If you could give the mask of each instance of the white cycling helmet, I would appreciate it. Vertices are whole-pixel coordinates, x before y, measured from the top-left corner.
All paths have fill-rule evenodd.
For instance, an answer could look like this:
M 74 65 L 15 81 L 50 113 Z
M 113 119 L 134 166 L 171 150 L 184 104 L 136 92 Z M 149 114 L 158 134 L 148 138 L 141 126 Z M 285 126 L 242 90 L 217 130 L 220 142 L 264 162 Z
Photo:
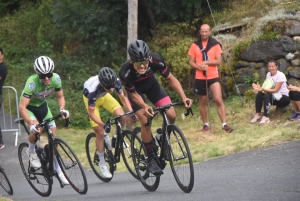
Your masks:
M 46 56 L 41 56 L 35 60 L 34 65 L 34 71 L 38 74 L 45 74 L 52 73 L 52 72 L 54 69 L 54 63 L 52 59 Z

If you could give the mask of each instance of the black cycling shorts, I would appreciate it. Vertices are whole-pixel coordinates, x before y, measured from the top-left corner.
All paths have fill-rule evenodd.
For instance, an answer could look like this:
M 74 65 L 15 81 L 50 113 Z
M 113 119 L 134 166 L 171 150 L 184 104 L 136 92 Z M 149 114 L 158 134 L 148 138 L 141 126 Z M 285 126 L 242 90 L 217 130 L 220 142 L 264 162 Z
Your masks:
M 198 95 L 207 95 L 206 92 L 207 91 L 206 88 L 206 80 L 200 80 L 196 79 L 194 85 L 194 93 Z M 208 90 L 212 84 L 216 82 L 220 82 L 220 79 L 218 78 L 213 78 L 215 79 L 211 79 L 207 80 L 207 84 Z
M 151 103 L 155 105 L 156 107 L 164 105 L 168 103 L 171 103 L 171 99 L 170 98 L 166 92 L 159 84 L 160 83 L 155 83 L 146 90 L 148 91 L 143 92 L 140 90 L 136 88 L 136 91 L 143 99 L 145 102 L 145 96 L 149 99 Z M 127 95 L 132 107 L 133 111 L 135 112 L 141 109 L 141 107 L 136 104 L 132 99 L 129 92 L 127 90 Z

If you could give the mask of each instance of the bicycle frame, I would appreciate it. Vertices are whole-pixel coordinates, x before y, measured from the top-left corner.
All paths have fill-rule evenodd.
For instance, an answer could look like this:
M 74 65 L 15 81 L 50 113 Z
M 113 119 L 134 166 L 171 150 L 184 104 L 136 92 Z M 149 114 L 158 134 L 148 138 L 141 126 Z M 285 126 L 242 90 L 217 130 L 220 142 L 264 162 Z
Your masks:
M 39 153 L 40 150 L 39 149 L 35 150 L 37 151 L 38 158 L 39 157 L 43 168 L 51 175 L 48 176 L 52 177 L 56 175 L 56 171 L 54 169 L 53 164 L 53 160 L 54 152 L 58 152 L 54 146 L 53 147 L 55 137 L 53 133 L 49 127 L 49 122 L 50 122 L 59 118 L 60 116 L 61 118 L 61 114 L 59 114 L 55 116 L 44 121 L 38 125 L 37 124 L 37 128 L 39 127 L 43 129 L 44 129 L 47 134 L 48 146 L 47 150 L 48 152 L 46 154 L 48 153 L 48 159 L 44 158 L 42 153 Z M 29 136 L 30 135 L 30 131 L 29 131 L 27 126 L 25 123 L 24 119 L 20 118 L 15 120 L 15 123 L 20 123 L 25 129 L 25 130 Z M 70 122 L 69 119 L 66 119 L 66 125 L 67 127 Z M 64 186 L 60 180 L 59 178 L 59 181 L 62 188 Z M 47 168 L 47 163 L 49 163 L 48 167 Z
M 153 108 L 154 114 L 152 117 L 148 117 L 148 121 L 145 125 L 147 126 L 152 124 L 152 119 L 159 113 L 161 114 L 163 118 L 162 129 L 163 133 L 161 143 L 159 161 L 161 165 L 161 168 L 164 169 L 165 165 L 162 164 L 166 164 L 165 163 L 164 155 L 166 147 L 165 144 L 167 140 L 167 144 L 170 145 L 170 142 L 168 130 L 168 126 L 171 125 L 171 124 L 167 116 L 166 112 L 170 107 L 178 105 L 184 105 L 183 102 L 176 102 L 174 103 L 173 103 L 159 107 Z M 191 108 L 188 108 L 186 114 L 185 112 L 185 116 L 187 116 L 191 113 L 193 116 L 193 112 Z M 173 152 L 171 147 L 170 153 L 173 155 Z
M 123 130 L 121 125 L 119 121 L 120 118 L 127 115 L 132 114 L 134 113 L 132 112 L 128 112 L 121 115 L 115 116 L 117 117 L 112 117 L 107 120 L 106 124 L 112 125 L 112 124 L 116 125 L 116 135 L 117 133 L 116 146 L 113 154 L 116 163 L 120 162 L 120 159 L 121 149 L 123 149 L 123 142 L 124 142 L 122 134 Z M 130 150 L 130 147 L 128 147 L 126 148 Z M 106 147 L 106 144 L 105 145 Z

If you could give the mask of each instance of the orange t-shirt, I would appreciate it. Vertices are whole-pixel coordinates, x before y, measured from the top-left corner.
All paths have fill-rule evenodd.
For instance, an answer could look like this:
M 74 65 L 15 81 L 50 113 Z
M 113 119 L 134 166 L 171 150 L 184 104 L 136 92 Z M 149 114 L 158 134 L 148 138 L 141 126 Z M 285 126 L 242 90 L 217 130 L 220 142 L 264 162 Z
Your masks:
M 188 55 L 196 59 L 196 64 L 201 64 L 203 61 L 203 55 L 201 51 L 200 52 L 200 47 L 194 43 L 193 43 L 190 48 L 188 52 Z M 223 53 L 220 45 L 217 44 L 209 49 L 208 53 L 207 53 L 209 60 L 215 60 L 217 54 L 221 54 Z M 216 66 L 208 66 L 207 75 L 207 79 L 211 79 L 218 78 L 219 76 L 218 71 L 218 67 Z M 202 71 L 198 70 L 196 70 L 196 74 L 195 77 L 196 79 L 205 80 L 206 78 Z M 207 45 L 207 40 L 206 42 L 202 42 L 203 47 L 204 49 Z

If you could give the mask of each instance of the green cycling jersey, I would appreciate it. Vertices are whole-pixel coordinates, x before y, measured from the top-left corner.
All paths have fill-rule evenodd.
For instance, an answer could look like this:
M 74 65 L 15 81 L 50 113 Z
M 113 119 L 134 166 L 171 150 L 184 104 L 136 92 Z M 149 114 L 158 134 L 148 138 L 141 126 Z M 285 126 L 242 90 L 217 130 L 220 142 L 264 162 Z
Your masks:
M 46 85 L 42 82 L 37 74 L 30 76 L 27 80 L 24 88 L 21 95 L 20 99 L 21 101 L 22 96 L 30 99 L 29 105 L 36 107 L 38 107 L 43 104 L 46 100 L 54 91 L 58 91 L 62 90 L 62 88 L 61 79 L 59 75 L 55 73 L 53 73 L 50 84 Z

